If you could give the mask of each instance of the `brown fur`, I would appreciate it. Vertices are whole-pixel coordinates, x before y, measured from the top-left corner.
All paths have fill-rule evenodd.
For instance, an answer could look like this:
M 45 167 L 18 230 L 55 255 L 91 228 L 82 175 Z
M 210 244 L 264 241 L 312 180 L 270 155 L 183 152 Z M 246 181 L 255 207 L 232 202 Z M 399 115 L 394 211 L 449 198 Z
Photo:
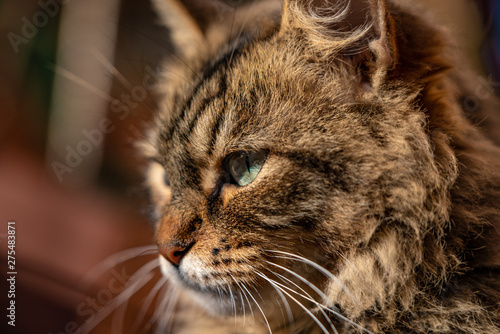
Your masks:
M 244 307 L 254 309 L 255 321 L 247 319 L 245 330 L 238 324 L 238 331 L 261 333 L 268 331 L 256 302 L 271 306 L 264 312 L 274 333 L 322 333 L 319 325 L 298 305 L 287 297 L 294 322 L 280 312 L 282 295 L 258 273 L 287 286 L 273 271 L 295 282 L 318 302 L 342 314 L 321 313 L 317 304 L 292 294 L 330 330 L 329 319 L 339 333 L 364 332 L 346 318 L 373 333 L 494 333 L 500 331 L 500 152 L 498 135 L 487 122 L 498 123 L 498 101 L 492 96 L 481 101 L 479 109 L 467 115 L 463 109 L 462 98 L 474 95 L 476 75 L 466 73 L 453 54 L 448 35 L 406 7 L 382 0 L 355 1 L 345 16 L 336 15 L 345 7 L 343 2 L 287 0 L 280 20 L 278 15 L 262 17 L 259 7 L 240 11 L 241 16 L 259 14 L 259 25 L 236 27 L 224 34 L 231 42 L 221 44 L 222 25 L 207 28 L 199 57 L 179 46 L 179 58 L 168 60 L 162 90 L 165 95 L 164 106 L 150 133 L 149 157 L 164 167 L 171 186 L 160 185 L 157 178 L 150 182 L 157 200 L 157 241 L 160 246 L 192 244 L 179 269 L 169 268 L 174 281 L 215 315 L 196 317 L 180 312 L 178 332 L 234 332 L 234 319 L 207 324 L 211 317 L 236 314 L 241 318 Z M 268 154 L 265 165 L 253 182 L 244 187 L 227 184 L 223 160 L 232 152 L 264 149 Z M 270 251 L 294 253 L 320 265 L 334 276 L 326 276 L 321 270 Z M 323 297 L 281 267 L 289 268 L 322 290 Z M 487 115 L 486 125 L 474 125 Z

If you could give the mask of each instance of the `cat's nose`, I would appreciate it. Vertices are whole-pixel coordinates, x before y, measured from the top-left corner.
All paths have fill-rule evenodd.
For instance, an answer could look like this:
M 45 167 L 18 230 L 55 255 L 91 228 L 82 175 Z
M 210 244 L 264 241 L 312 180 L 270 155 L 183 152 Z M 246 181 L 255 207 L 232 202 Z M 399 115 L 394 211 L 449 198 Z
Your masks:
M 189 250 L 192 246 L 192 242 L 190 245 L 186 246 L 173 245 L 161 246 L 159 248 L 159 253 L 168 261 L 172 264 L 178 267 L 183 257 L 187 254 Z

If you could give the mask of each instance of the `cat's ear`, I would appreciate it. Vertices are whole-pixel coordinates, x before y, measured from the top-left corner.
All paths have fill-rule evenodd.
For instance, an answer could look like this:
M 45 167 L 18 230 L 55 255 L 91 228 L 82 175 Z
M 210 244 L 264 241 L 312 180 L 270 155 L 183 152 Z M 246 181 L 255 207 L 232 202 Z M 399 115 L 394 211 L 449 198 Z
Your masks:
M 325 60 L 336 59 L 348 60 L 355 66 L 360 66 L 369 60 L 372 67 L 370 79 L 373 85 L 377 85 L 383 75 L 390 69 L 394 67 L 398 60 L 398 52 L 396 44 L 395 23 L 387 7 L 386 0 L 352 0 L 348 1 L 320 0 L 285 0 L 281 31 L 285 32 L 291 29 L 301 31 L 308 42 L 309 46 L 317 51 Z
M 173 44 L 175 53 L 186 62 L 188 62 L 199 57 L 200 53 L 201 52 L 206 49 L 206 42 L 203 34 L 199 26 L 194 19 L 185 6 L 179 0 L 151 0 L 162 23 L 169 30 L 171 42 Z

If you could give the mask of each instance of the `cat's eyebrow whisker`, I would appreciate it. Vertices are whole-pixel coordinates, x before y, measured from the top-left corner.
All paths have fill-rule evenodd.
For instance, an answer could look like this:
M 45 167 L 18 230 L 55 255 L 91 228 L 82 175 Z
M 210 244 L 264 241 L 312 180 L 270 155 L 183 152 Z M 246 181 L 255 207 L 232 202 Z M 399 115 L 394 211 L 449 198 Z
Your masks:
M 238 34 L 237 38 L 235 39 L 236 41 L 240 40 L 242 34 L 248 22 L 250 15 L 247 15 Z M 237 46 L 235 43 L 228 62 L 230 64 L 232 60 L 233 56 Z M 256 4 L 256 2 L 253 2 L 251 6 L 250 10 L 251 12 L 254 8 Z M 235 8 L 235 12 L 236 14 L 236 10 Z M 234 20 L 234 15 L 233 18 Z
M 132 85 L 118 69 L 107 59 L 106 58 L 103 54 L 96 50 L 92 50 L 91 52 L 98 61 L 115 77 L 120 81 L 120 83 L 128 89 L 130 90 L 134 87 Z
M 347 293 L 353 302 L 359 304 L 359 302 L 356 298 L 342 282 L 334 275 L 323 267 L 318 264 L 317 263 L 306 258 L 292 253 L 280 251 L 266 250 L 264 251 L 274 253 L 286 255 L 286 257 L 280 256 L 273 256 L 273 257 L 286 259 L 291 260 L 297 260 L 313 267 L 322 273 L 328 278 L 330 279 L 342 288 L 343 291 Z
M 241 282 L 241 285 L 248 294 L 250 297 L 254 302 L 260 311 L 265 321 L 270 334 L 272 334 L 272 331 L 269 323 L 267 318 L 264 313 L 261 307 L 249 290 L 248 290 L 243 282 Z
M 237 8 L 234 8 L 233 13 L 231 24 L 230 32 L 228 36 L 228 40 L 227 44 L 230 45 L 232 32 L 233 30 L 234 22 L 236 14 L 236 12 Z M 230 59 L 228 60 L 226 56 L 226 61 L 229 66 L 230 63 Z M 233 47 L 233 51 L 234 53 L 234 49 Z M 232 55 L 231 53 L 231 57 L 232 59 Z
M 110 103 L 113 103 L 118 100 L 112 96 L 108 93 L 101 90 L 95 87 L 90 83 L 77 76 L 77 75 L 65 69 L 58 65 L 53 65 L 55 73 L 69 80 L 87 90 L 95 94 Z M 153 112 L 148 105 L 145 104 L 143 100 L 139 102 L 149 111 Z
M 167 44 L 164 42 L 160 41 L 141 31 L 127 26 L 123 26 L 123 28 L 127 29 L 135 33 L 164 48 L 168 51 L 169 51 L 172 57 L 177 59 L 185 66 L 189 69 L 198 80 L 202 80 L 201 79 L 197 71 L 194 70 L 194 68 L 190 66 L 187 60 L 186 60 Z
M 288 293 L 278 285 L 276 284 L 277 282 L 260 273 L 256 271 L 257 276 L 258 275 L 271 284 L 279 289 L 291 299 L 309 315 L 318 325 L 325 334 L 330 334 L 324 326 L 314 314 L 306 307 L 296 299 Z
M 53 67 L 55 73 L 63 77 L 84 88 L 111 103 L 115 100 L 113 97 L 107 93 L 93 86 L 93 85 L 79 77 L 75 74 L 68 70 L 58 65 L 54 64 Z
M 162 276 L 154 286 L 148 294 L 145 300 L 144 301 L 142 306 L 131 327 L 131 332 L 132 332 L 136 333 L 139 328 L 140 323 L 144 320 L 146 314 L 149 308 L 152 303 L 155 296 L 157 295 L 161 288 L 163 288 L 168 281 L 168 278 L 162 275 Z
M 86 290 L 100 277 L 112 268 L 119 264 L 140 256 L 145 256 L 157 253 L 158 249 L 156 245 L 146 245 L 148 246 L 143 246 L 131 248 L 121 251 L 110 256 L 102 261 L 98 264 L 86 274 L 78 284 L 82 289 Z
M 197 86 L 194 83 L 184 76 L 174 71 L 168 69 L 164 69 L 163 73 L 168 73 L 177 77 L 184 81 L 186 83 L 193 87 L 193 88 Z

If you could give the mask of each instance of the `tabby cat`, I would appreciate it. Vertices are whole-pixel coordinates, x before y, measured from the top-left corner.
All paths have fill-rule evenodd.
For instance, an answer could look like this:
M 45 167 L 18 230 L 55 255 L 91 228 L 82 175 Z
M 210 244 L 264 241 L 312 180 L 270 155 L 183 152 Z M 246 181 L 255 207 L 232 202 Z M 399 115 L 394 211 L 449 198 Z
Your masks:
M 500 107 L 494 96 L 482 96 L 475 109 L 463 102 L 475 95 L 479 82 L 460 60 L 446 32 L 435 26 L 408 1 L 382 0 L 331 0 L 239 1 L 232 20 L 200 25 L 181 2 L 174 0 L 155 0 L 155 5 L 169 32 L 175 55 L 167 58 L 159 89 L 163 95 L 158 116 L 151 128 L 143 150 L 150 162 L 147 179 L 157 216 L 155 225 L 162 272 L 182 295 L 167 333 L 500 333 L 500 135 L 489 124 L 497 124 Z

